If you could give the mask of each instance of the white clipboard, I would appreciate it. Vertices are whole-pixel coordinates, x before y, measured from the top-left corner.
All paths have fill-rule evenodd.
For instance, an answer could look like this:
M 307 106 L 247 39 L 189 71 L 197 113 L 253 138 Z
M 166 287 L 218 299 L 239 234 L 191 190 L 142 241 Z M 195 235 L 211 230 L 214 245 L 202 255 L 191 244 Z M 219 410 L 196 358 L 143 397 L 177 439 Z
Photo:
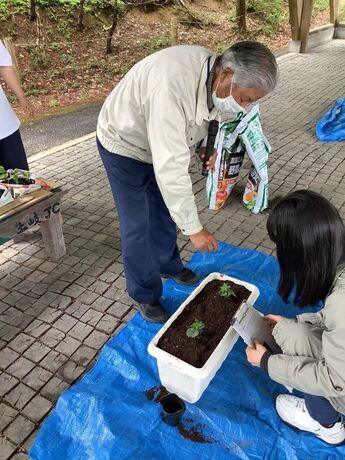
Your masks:
M 237 333 L 241 336 L 245 343 L 250 346 L 255 348 L 254 339 L 258 340 L 262 344 L 267 348 L 274 353 L 282 353 L 281 349 L 275 341 L 268 323 L 264 320 L 263 315 L 251 305 L 244 300 L 232 320 L 232 324 Z

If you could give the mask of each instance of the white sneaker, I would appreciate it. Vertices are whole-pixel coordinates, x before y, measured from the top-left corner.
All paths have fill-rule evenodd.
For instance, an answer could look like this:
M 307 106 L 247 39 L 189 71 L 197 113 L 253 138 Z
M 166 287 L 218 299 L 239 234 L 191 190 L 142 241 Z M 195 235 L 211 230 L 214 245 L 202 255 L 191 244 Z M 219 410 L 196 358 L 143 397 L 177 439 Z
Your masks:
M 292 426 L 304 431 L 311 432 L 320 439 L 330 444 L 335 445 L 341 444 L 345 439 L 345 428 L 343 422 L 339 421 L 329 428 L 324 427 L 310 416 L 306 407 L 304 399 L 289 395 L 282 394 L 277 397 L 276 402 L 276 410 L 283 421 Z

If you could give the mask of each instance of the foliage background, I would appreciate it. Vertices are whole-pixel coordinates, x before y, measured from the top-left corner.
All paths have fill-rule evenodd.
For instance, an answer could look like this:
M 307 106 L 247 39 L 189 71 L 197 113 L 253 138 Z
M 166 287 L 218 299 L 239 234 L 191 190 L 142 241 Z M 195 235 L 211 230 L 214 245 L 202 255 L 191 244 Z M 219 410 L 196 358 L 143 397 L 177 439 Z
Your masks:
M 151 53 L 170 45 L 171 18 L 177 18 L 179 31 L 179 44 L 200 44 L 221 53 L 234 42 L 243 39 L 259 40 L 275 51 L 287 45 L 290 39 L 290 29 L 288 21 L 288 0 L 246 0 L 247 30 L 241 34 L 237 27 L 235 4 L 232 0 L 166 0 L 35 0 L 38 19 L 30 21 L 30 8 L 32 0 L 0 0 L 0 38 L 13 37 L 24 89 L 39 114 L 67 107 L 101 101 L 134 63 Z M 329 22 L 329 0 L 315 0 L 312 27 Z M 112 40 L 112 54 L 105 54 L 107 39 L 115 15 L 116 17 L 115 31 Z M 81 2 L 83 2 L 82 28 L 79 27 Z M 14 98 L 10 96 L 16 110 L 21 111 Z

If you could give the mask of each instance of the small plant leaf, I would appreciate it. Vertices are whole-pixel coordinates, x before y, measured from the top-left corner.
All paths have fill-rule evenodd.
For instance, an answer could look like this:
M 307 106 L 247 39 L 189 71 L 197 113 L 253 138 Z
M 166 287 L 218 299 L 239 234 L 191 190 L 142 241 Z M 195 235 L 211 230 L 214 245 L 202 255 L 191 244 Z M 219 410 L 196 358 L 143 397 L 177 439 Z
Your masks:
M 196 319 L 195 320 L 190 327 L 188 327 L 186 331 L 186 335 L 191 338 L 194 338 L 198 337 L 202 334 L 204 327 L 205 329 L 205 325 L 203 322 Z
M 220 296 L 224 297 L 229 298 L 232 296 L 237 297 L 237 296 L 229 284 L 225 282 L 220 286 L 219 291 Z
M 4 167 L 2 166 L 0 166 L 0 180 L 5 180 L 7 177 L 7 173 Z
M 186 334 L 188 337 L 193 338 L 197 337 L 199 335 L 199 331 L 197 331 L 197 330 L 190 327 L 190 328 L 187 329 Z

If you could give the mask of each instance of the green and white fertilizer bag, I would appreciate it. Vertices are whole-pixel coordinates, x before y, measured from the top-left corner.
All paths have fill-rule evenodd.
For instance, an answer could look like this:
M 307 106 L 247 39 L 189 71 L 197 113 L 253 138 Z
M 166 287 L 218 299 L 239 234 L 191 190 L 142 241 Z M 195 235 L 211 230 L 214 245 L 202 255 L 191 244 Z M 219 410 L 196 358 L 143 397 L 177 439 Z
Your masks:
M 207 189 L 208 202 L 209 208 L 215 210 L 221 208 L 225 203 L 236 183 L 242 165 L 245 152 L 237 135 L 234 135 L 239 124 L 240 120 L 222 123 L 218 132 L 217 151 L 217 155 L 214 172 L 210 172 L 208 176 L 206 189 Z
M 260 120 L 259 108 L 257 104 L 255 107 L 240 120 L 222 123 L 219 128 L 217 147 L 217 157 L 215 165 L 215 171 L 208 174 L 207 187 L 208 204 L 210 209 L 215 210 L 220 209 L 226 202 L 237 181 L 243 162 L 246 151 L 252 163 L 243 196 L 243 203 L 251 212 L 258 213 L 268 207 L 268 169 L 267 164 L 268 158 L 271 148 L 262 131 Z

